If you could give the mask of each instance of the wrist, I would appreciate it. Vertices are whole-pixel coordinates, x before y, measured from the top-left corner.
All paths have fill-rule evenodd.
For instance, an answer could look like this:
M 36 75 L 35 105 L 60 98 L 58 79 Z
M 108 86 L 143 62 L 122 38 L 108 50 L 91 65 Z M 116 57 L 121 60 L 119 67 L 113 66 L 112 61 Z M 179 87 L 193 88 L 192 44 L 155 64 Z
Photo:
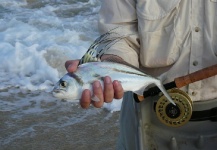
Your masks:
M 101 61 L 108 60 L 124 60 L 122 58 L 116 55 L 110 54 L 106 54 L 102 56 L 101 57 Z

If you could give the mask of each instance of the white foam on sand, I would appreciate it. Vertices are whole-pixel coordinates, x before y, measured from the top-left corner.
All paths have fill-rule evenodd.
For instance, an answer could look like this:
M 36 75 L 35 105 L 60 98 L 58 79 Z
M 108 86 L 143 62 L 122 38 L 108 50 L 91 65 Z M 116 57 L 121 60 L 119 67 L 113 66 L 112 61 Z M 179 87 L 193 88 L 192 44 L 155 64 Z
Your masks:
M 52 90 L 53 86 L 59 79 L 62 75 L 66 73 L 64 66 L 64 61 L 71 59 L 80 59 L 93 41 L 99 36 L 97 30 L 97 15 L 99 8 L 100 0 L 90 0 L 86 2 L 79 2 L 70 3 L 66 0 L 49 0 L 39 1 L 29 0 L 30 1 L 22 0 L 19 1 L 15 0 L 1 0 L 0 5 L 0 83 L 0 90 L 2 91 L 10 89 L 10 93 L 13 93 L 14 87 L 19 91 L 38 91 L 49 92 Z M 119 111 L 120 109 L 121 101 L 115 101 L 110 104 L 105 104 L 105 108 L 111 111 Z M 8 92 L 1 92 L 0 95 L 5 96 Z M 30 109 L 34 112 L 37 110 Z

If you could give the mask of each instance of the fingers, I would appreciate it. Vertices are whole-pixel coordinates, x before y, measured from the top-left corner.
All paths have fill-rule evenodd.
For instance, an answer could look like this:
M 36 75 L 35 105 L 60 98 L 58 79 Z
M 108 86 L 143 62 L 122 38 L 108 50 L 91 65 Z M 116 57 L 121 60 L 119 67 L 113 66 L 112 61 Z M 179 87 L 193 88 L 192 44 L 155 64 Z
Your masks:
M 113 81 L 114 94 L 114 98 L 119 99 L 121 99 L 123 97 L 124 93 L 123 87 L 122 86 L 119 81 L 115 80 L 116 81 Z
M 81 107 L 84 108 L 88 108 L 91 102 L 93 106 L 97 108 L 101 108 L 103 106 L 104 100 L 102 87 L 99 81 L 95 81 L 93 84 L 93 93 L 92 97 L 91 94 L 90 90 L 87 90 L 87 89 L 82 92 L 82 96 L 80 102 Z M 90 100 L 94 97 L 96 97 L 95 100 Z M 96 100 L 98 101 L 95 101 Z
M 80 102 L 81 107 L 86 109 L 87 108 L 90 106 L 91 100 L 91 94 L 90 90 L 87 90 L 87 89 L 83 91 L 82 94 Z
M 114 98 L 119 99 L 121 99 L 123 96 L 124 92 L 122 87 L 118 80 L 113 82 L 112 82 L 110 77 L 106 76 L 104 79 L 104 92 L 101 85 L 99 81 L 95 81 L 93 84 L 93 94 L 91 97 L 91 92 L 88 90 L 84 90 L 82 94 L 81 101 L 80 99 L 80 104 L 82 108 L 88 108 L 91 103 L 92 103 L 93 106 L 97 108 L 101 108 L 102 107 L 104 102 L 109 103 L 110 101 L 111 103 Z M 97 99 L 98 101 L 91 100 L 92 98 L 93 96 L 95 100 Z
M 112 102 L 112 101 L 114 97 L 114 91 L 112 82 L 110 77 L 106 76 L 104 79 L 104 93 L 103 91 L 104 95 L 104 101 L 107 103 Z
M 93 84 L 93 96 L 97 97 L 99 101 L 92 101 L 92 103 L 95 107 L 100 108 L 103 106 L 104 100 L 103 92 L 102 87 L 99 81 L 95 81 Z
M 79 60 L 69 60 L 65 62 L 65 67 L 68 72 L 75 72 L 79 63 Z

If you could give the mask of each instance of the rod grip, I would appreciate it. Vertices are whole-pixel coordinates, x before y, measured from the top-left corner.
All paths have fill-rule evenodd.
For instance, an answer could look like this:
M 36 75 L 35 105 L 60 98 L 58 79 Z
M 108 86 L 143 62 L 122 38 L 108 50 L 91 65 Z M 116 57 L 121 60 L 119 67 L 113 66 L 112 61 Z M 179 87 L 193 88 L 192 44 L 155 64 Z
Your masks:
M 214 65 L 203 69 L 187 75 L 185 76 L 179 77 L 175 79 L 176 87 L 179 88 L 180 88 L 194 82 L 205 79 L 211 77 L 215 75 L 217 75 L 217 65 Z

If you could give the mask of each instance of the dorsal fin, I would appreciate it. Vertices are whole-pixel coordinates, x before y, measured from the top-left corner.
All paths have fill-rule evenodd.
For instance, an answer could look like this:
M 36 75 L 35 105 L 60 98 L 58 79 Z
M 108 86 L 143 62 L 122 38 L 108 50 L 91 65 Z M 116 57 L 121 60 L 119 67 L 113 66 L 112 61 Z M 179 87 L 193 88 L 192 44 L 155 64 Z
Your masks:
M 103 34 L 94 41 L 88 49 L 86 53 L 84 55 L 80 60 L 79 65 L 84 63 L 89 62 L 99 61 L 101 56 L 103 55 L 105 51 L 109 49 L 112 45 L 121 40 L 125 38 L 130 35 L 120 35 L 114 31 L 120 27 L 115 27 L 117 28 L 112 29 L 104 34 Z

